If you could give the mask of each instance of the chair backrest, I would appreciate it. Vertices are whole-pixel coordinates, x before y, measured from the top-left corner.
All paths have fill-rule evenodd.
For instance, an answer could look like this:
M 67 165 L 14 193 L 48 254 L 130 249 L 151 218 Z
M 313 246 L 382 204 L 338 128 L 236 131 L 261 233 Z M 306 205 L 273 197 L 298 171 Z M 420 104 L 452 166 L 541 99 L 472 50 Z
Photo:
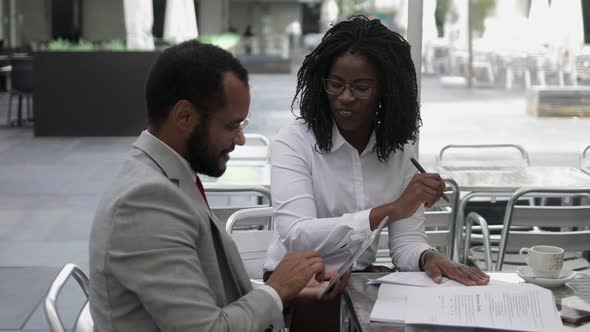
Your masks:
M 501 271 L 505 254 L 509 250 L 517 250 L 523 247 L 529 247 L 535 245 L 552 245 L 561 247 L 566 250 L 581 251 L 590 250 L 590 205 L 585 203 L 590 195 L 590 188 L 522 188 L 514 193 L 508 201 L 500 241 L 498 258 L 495 269 Z M 584 197 L 580 205 L 567 206 L 533 205 L 516 205 L 518 200 L 527 197 L 553 197 Z M 515 231 L 514 228 L 519 226 L 538 227 L 544 228 L 530 231 Z M 557 229 L 557 231 L 547 230 L 548 228 Z
M 266 207 L 262 208 L 253 208 L 240 210 L 231 215 L 226 224 L 226 231 L 231 236 L 237 247 L 246 270 L 250 278 L 261 280 L 263 275 L 262 269 L 266 254 L 269 247 L 276 234 L 273 230 L 261 230 L 239 231 L 234 231 L 234 227 L 237 223 L 244 222 L 248 222 L 254 219 L 261 219 L 266 221 L 273 216 L 273 211 L 272 207 Z
M 33 88 L 33 66 L 32 57 L 27 56 L 25 57 L 12 57 L 10 61 L 12 67 L 11 74 L 11 83 L 12 89 L 18 91 L 27 93 L 32 92 Z
M 231 235 L 235 231 L 239 229 L 239 224 L 237 227 L 236 224 L 247 223 L 254 219 L 263 219 L 264 221 L 271 220 L 269 224 L 270 226 L 268 230 L 274 230 L 274 221 L 272 221 L 274 216 L 274 212 L 272 207 L 257 207 L 255 208 L 251 208 L 243 209 L 239 210 L 234 213 L 228 218 L 225 226 L 226 228 L 226 232 Z
M 447 202 L 441 198 L 434 206 L 425 211 L 425 226 L 429 244 L 437 249 L 451 259 L 455 241 L 456 225 L 457 221 L 456 216 L 458 209 L 460 194 L 460 190 L 458 185 L 453 179 L 444 179 L 447 189 L 445 193 L 451 202 Z
M 590 145 L 588 146 L 582 150 L 582 152 L 580 156 L 580 169 L 585 172 L 589 174 L 590 174 Z
M 229 185 L 214 183 L 209 183 L 205 182 L 205 189 L 212 212 L 218 217 L 221 222 L 226 222 L 231 215 L 237 211 L 248 208 L 261 207 L 269 207 L 272 203 L 270 191 L 265 186 L 249 185 Z M 241 227 L 263 228 L 268 224 L 252 223 L 242 223 Z
M 439 166 L 447 168 L 473 168 L 522 167 L 530 165 L 529 157 L 527 152 L 522 146 L 514 144 L 479 144 L 475 145 L 448 145 L 442 148 L 439 154 L 437 162 Z
M 247 161 L 256 161 L 268 163 L 270 157 L 269 155 L 270 151 L 269 147 L 270 143 L 269 139 L 263 135 L 253 133 L 245 134 L 246 144 L 241 146 L 237 145 L 234 150 L 230 155 L 232 162 Z
M 88 298 L 89 284 L 88 278 L 81 268 L 73 264 L 66 264 L 59 273 L 52 283 L 46 296 L 44 303 L 44 309 L 48 324 L 52 332 L 65 332 L 66 330 L 58 313 L 56 306 L 56 301 L 62 289 L 70 277 L 73 277 L 81 288 L 86 298 Z M 88 302 L 87 300 L 75 322 L 73 331 L 78 332 L 93 332 L 93 323 L 89 308 Z
M 453 179 L 444 179 L 447 189 L 445 193 L 451 202 L 447 202 L 441 198 L 435 205 L 424 212 L 425 216 L 425 227 L 429 245 L 437 249 L 450 258 L 453 252 L 455 239 L 456 219 L 456 212 L 458 208 L 460 191 L 458 184 Z M 388 243 L 389 239 L 387 227 L 380 233 L 377 255 L 377 262 L 389 261 L 389 250 Z

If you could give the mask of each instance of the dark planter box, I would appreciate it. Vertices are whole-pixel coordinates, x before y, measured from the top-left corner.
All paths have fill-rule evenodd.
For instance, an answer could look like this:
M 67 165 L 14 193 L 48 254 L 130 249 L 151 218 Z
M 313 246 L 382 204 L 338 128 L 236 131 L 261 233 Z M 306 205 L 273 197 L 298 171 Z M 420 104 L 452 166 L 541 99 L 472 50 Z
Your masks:
M 150 68 L 158 56 L 159 52 L 116 52 L 98 51 L 96 52 L 38 52 L 33 55 L 34 89 L 33 95 L 36 136 L 137 136 L 146 126 L 146 108 L 144 95 L 145 83 Z
M 248 71 L 249 73 L 254 74 L 287 74 L 291 73 L 291 68 L 292 66 L 291 59 L 282 58 L 278 56 L 268 55 L 253 55 L 241 54 L 236 57 Z

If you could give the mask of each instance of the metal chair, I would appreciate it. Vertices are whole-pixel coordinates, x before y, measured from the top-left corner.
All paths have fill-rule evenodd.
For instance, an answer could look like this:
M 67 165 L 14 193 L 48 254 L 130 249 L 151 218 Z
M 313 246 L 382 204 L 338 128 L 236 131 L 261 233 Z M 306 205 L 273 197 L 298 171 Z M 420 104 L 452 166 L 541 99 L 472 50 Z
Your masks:
M 483 168 L 514 167 L 521 167 L 530 166 L 530 162 L 528 154 L 522 146 L 514 144 L 477 144 L 473 145 L 448 145 L 442 148 L 439 154 L 437 162 L 439 166 L 451 169 L 470 168 Z
M 56 301 L 67 280 L 71 277 L 75 279 L 88 299 L 89 285 L 89 279 L 81 268 L 73 264 L 66 264 L 62 269 L 54 280 L 50 287 L 44 302 L 44 309 L 48 324 L 52 332 L 65 332 L 66 330 L 56 308 Z M 72 331 L 77 332 L 92 332 L 94 326 L 89 308 L 89 303 L 87 300 L 75 321 Z
M 514 144 L 476 144 L 474 145 L 448 145 L 442 148 L 439 154 L 437 162 L 439 166 L 451 170 L 472 169 L 485 171 L 490 170 L 500 170 L 508 168 L 528 167 L 531 163 L 527 152 L 522 146 Z M 471 210 L 488 219 L 487 221 L 492 224 L 500 223 L 503 215 L 503 206 L 507 200 L 509 195 L 502 193 L 490 193 L 472 192 L 464 193 L 457 211 L 457 219 L 459 227 L 457 229 L 455 259 L 466 264 L 469 247 L 468 241 L 462 249 L 463 239 L 474 240 L 479 244 L 483 244 L 481 235 L 471 233 L 469 237 L 463 238 L 464 230 L 465 215 Z M 479 231 L 481 227 L 474 227 L 473 229 Z M 480 220 L 478 217 L 471 220 Z
M 492 264 L 491 251 L 491 237 L 488 225 L 486 221 L 482 216 L 475 212 L 470 212 L 467 216 L 465 220 L 466 229 L 465 232 L 465 248 L 469 249 L 469 245 L 472 240 L 472 229 L 474 224 L 478 225 L 479 230 L 481 230 L 481 238 L 483 245 L 484 254 L 485 270 L 490 272 L 493 268 Z
M 590 249 L 590 205 L 564 206 L 520 206 L 515 203 L 524 196 L 547 196 L 552 195 L 556 197 L 575 196 L 588 197 L 590 193 L 590 188 L 577 189 L 565 188 L 522 188 L 513 194 L 508 203 L 499 246 L 498 258 L 495 267 L 495 271 L 502 271 L 505 255 L 508 250 L 517 250 L 523 247 L 528 247 L 541 244 L 558 246 L 570 251 L 584 251 Z M 540 227 L 532 231 L 513 231 L 513 226 Z M 551 231 L 546 229 L 559 229 L 559 231 Z M 569 230 L 560 231 L 565 228 Z
M 226 222 L 231 215 L 237 211 L 248 208 L 261 207 L 269 207 L 272 203 L 270 190 L 263 186 L 251 185 L 230 185 L 206 182 L 204 188 L 206 192 L 212 212 L 218 217 L 221 222 Z M 264 228 L 269 229 L 270 226 L 259 223 L 252 223 L 248 225 L 243 224 L 239 227 L 245 228 L 246 226 L 250 228 Z
M 590 145 L 583 149 L 581 154 L 580 157 L 580 169 L 585 172 L 585 173 L 590 174 Z
M 526 56 L 518 55 L 520 56 L 501 56 L 499 60 L 504 65 L 505 69 L 505 85 L 506 89 L 512 89 L 513 85 L 513 80 L 516 78 L 522 78 L 524 87 L 527 88 L 531 88 L 531 72 L 529 68 L 528 60 Z
M 12 57 L 10 61 L 11 65 L 10 79 L 11 85 L 9 96 L 7 119 L 7 124 L 20 126 L 23 120 L 22 111 L 23 98 L 24 96 L 27 109 L 27 120 L 32 120 L 33 118 L 32 104 L 33 82 L 33 68 L 32 57 L 28 56 L 19 56 L 17 57 Z M 12 113 L 12 100 L 14 96 L 18 97 L 18 107 L 17 120 L 13 122 L 11 117 Z
M 270 152 L 269 148 L 270 146 L 270 141 L 266 136 L 259 134 L 249 133 L 245 134 L 246 144 L 241 146 L 236 146 L 234 151 L 231 154 L 231 163 L 239 163 L 245 161 L 255 161 L 259 162 L 268 163 L 269 162 Z
M 456 226 L 456 212 L 458 207 L 460 190 L 458 185 L 453 179 L 445 179 L 445 183 L 447 187 L 445 194 L 450 198 L 450 202 L 440 199 L 435 205 L 424 212 L 425 216 L 425 226 L 429 244 L 451 259 L 455 242 Z M 389 255 L 389 248 L 388 243 L 389 239 L 387 227 L 381 233 L 379 238 L 376 262 L 381 264 L 386 263 L 391 263 L 391 259 Z
M 267 250 L 275 236 L 274 227 L 272 219 L 274 213 L 272 207 L 263 207 L 261 208 L 253 208 L 240 210 L 232 214 L 228 219 L 226 225 L 226 231 L 233 239 L 237 247 L 247 272 L 254 285 L 260 285 L 263 275 L 262 269 Z M 270 225 L 270 229 L 266 230 L 234 231 L 235 226 L 242 222 L 251 223 L 253 219 Z
M 503 228 L 502 220 L 503 220 L 506 205 L 511 196 L 510 192 L 471 192 L 466 194 L 461 198 L 457 214 L 457 239 L 456 243 L 457 247 L 457 261 L 467 263 L 469 258 L 475 261 L 480 260 L 479 253 L 482 249 L 483 259 L 486 265 L 486 269 L 491 270 L 493 269 L 490 251 L 497 250 L 500 239 L 500 234 Z M 534 198 L 526 198 L 517 203 L 534 205 Z M 519 226 L 514 228 L 526 232 L 533 229 L 531 227 Z M 475 203 L 481 204 L 483 203 L 488 204 L 485 206 L 470 206 Z M 547 196 L 538 198 L 545 200 Z

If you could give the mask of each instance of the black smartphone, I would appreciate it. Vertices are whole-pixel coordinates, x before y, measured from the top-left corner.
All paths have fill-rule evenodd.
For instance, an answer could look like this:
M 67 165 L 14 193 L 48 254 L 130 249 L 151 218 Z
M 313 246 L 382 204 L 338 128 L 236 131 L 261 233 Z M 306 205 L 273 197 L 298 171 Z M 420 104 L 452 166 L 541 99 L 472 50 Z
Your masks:
M 571 307 L 562 304 L 560 314 L 562 321 L 572 324 L 579 324 L 586 321 L 590 320 L 590 310 L 584 310 Z

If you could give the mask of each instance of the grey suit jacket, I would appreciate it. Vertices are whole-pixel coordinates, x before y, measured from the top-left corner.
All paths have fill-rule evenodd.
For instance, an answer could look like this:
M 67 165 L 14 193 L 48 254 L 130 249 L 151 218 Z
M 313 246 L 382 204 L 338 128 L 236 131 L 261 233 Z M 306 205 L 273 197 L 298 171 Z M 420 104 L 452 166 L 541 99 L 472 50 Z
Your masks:
M 90 248 L 90 307 L 96 331 L 267 331 L 280 329 L 284 326 L 283 316 L 272 296 L 262 290 L 253 290 L 235 245 L 206 205 L 191 177 L 190 173 L 174 153 L 145 132 L 139 136 L 116 178 L 104 195 L 98 207 L 91 233 Z

